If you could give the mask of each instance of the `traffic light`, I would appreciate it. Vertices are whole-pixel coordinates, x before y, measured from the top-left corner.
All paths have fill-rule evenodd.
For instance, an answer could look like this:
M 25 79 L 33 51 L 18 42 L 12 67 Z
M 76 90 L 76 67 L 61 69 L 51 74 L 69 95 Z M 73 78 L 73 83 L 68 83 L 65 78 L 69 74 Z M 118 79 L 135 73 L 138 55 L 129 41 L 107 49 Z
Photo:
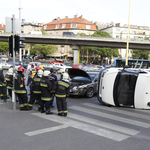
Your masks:
M 17 35 L 15 35 L 15 51 L 18 51 L 19 54 L 19 49 L 22 48 L 26 47 L 25 46 L 25 45 L 20 43 L 20 42 L 25 40 L 25 38 L 23 37 L 21 37 Z
M 13 56 L 13 37 L 12 34 L 9 38 L 9 56 L 10 54 L 12 58 Z

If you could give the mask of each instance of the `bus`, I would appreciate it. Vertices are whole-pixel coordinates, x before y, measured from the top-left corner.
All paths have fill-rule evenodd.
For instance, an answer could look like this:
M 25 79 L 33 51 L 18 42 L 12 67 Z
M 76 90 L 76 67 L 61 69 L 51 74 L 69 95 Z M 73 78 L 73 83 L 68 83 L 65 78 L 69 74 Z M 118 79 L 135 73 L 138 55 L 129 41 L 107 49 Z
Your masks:
M 150 60 L 140 59 L 128 59 L 128 64 L 129 68 L 137 68 L 150 69 Z M 119 67 L 124 67 L 125 65 L 126 59 L 117 58 L 116 60 L 115 58 L 114 65 L 114 66 Z

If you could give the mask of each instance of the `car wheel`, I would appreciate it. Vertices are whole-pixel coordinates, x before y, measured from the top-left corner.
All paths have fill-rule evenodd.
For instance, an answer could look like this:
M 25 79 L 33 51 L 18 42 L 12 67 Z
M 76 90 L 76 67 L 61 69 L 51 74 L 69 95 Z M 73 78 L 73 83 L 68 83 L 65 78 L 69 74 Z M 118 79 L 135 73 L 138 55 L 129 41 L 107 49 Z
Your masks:
M 93 98 L 94 92 L 93 88 L 88 88 L 86 93 L 86 97 L 91 98 L 92 96 Z

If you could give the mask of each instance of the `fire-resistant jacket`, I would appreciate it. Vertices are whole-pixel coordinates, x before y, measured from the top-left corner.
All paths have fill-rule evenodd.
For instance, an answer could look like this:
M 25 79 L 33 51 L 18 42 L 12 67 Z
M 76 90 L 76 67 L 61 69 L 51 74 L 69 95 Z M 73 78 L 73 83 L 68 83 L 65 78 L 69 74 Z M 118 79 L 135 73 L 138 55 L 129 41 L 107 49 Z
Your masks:
M 15 80 L 15 91 L 13 92 L 21 94 L 23 93 L 26 93 L 26 90 L 24 82 L 24 77 L 21 72 L 17 74 L 16 73 Z
M 4 79 L 3 70 L 0 69 L 0 84 L 3 83 L 4 83 Z
M 56 92 L 55 96 L 58 97 L 69 97 L 69 82 L 62 79 L 63 80 L 57 81 L 59 82 L 55 84 L 57 84 L 56 87 Z
M 13 85 L 13 73 L 7 73 L 5 76 L 5 81 L 8 89 L 12 89 Z
M 40 78 L 37 74 L 33 79 L 33 80 L 31 84 L 33 93 L 37 94 L 41 94 L 40 84 L 41 78 L 41 76 Z
M 41 100 L 48 101 L 52 100 L 52 92 L 51 94 L 52 88 L 52 84 L 48 78 L 44 76 L 41 78 L 40 86 L 41 90 Z
M 57 76 L 53 74 L 51 74 L 49 78 L 50 82 L 51 80 L 52 86 L 52 93 L 54 93 L 56 88 L 55 88 L 57 80 Z

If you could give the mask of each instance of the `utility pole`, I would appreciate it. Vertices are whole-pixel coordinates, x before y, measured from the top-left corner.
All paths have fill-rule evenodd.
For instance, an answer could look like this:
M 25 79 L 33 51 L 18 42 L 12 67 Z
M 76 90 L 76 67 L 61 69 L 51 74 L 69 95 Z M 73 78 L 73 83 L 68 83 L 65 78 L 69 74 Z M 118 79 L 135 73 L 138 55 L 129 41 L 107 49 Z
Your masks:
M 19 52 L 19 61 L 23 60 L 22 59 L 22 49 L 20 47 Z M 19 8 L 19 19 L 21 20 L 21 8 L 22 10 L 21 5 L 21 0 L 20 0 L 20 4 L 18 10 Z M 19 35 L 21 36 L 21 29 Z M 22 22 L 23 21 L 21 21 L 21 22 Z M 21 44 L 21 43 L 20 42 L 20 44 Z

